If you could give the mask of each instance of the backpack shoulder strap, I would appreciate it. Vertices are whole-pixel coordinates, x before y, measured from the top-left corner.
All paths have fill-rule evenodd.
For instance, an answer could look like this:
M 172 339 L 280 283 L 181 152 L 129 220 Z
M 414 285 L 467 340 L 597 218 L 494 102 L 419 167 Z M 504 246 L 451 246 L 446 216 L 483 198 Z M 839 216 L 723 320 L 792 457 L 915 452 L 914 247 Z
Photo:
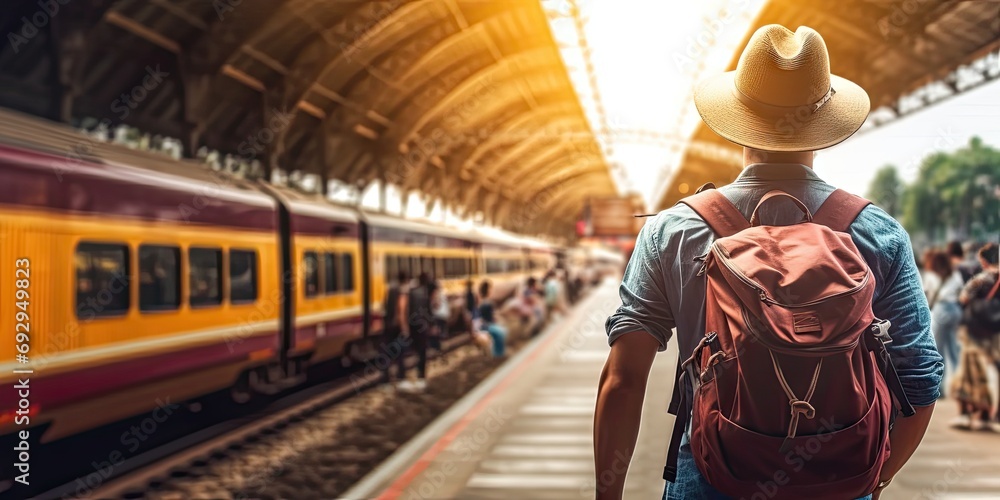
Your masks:
M 706 185 L 696 194 L 685 198 L 677 202 L 687 205 L 703 219 L 720 238 L 730 236 L 750 227 L 746 218 L 725 196 L 715 189 L 710 188 Z
M 992 301 L 997 295 L 998 291 L 1000 291 L 1000 274 L 998 277 L 994 285 L 986 297 L 986 301 Z
M 812 223 L 824 225 L 835 231 L 842 232 L 848 232 L 850 226 L 859 215 L 871 202 L 861 197 L 852 194 L 840 189 L 835 189 L 828 197 L 814 215 Z

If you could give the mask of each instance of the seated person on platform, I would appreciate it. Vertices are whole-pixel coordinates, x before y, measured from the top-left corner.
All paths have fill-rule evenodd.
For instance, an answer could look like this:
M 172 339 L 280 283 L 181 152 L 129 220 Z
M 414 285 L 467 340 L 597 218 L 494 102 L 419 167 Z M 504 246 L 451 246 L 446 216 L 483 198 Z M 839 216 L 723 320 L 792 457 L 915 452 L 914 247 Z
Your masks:
M 505 355 L 505 344 L 507 335 L 507 331 L 496 322 L 496 313 L 494 304 L 490 296 L 491 290 L 491 285 L 489 281 L 483 281 L 480 286 L 479 292 L 480 296 L 480 304 L 478 310 L 482 330 L 487 332 L 492 339 L 493 351 L 493 357 L 501 357 Z

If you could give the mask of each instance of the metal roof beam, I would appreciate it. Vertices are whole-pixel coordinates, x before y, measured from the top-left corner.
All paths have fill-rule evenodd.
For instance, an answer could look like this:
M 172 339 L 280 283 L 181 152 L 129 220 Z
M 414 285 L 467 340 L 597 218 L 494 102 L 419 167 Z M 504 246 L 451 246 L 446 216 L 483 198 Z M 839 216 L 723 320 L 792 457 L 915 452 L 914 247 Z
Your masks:
M 110 11 L 105 14 L 104 18 L 107 23 L 123 29 L 136 36 L 175 54 L 181 53 L 181 47 L 179 43 L 136 21 L 123 15 L 116 11 Z

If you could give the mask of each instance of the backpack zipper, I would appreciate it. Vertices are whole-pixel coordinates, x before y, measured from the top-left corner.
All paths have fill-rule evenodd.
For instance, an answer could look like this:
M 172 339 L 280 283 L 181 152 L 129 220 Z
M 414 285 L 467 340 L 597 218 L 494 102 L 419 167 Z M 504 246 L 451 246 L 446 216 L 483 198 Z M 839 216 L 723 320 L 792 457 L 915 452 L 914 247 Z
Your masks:
M 869 280 L 871 273 L 870 268 L 866 273 L 861 282 L 853 288 L 818 298 L 807 302 L 791 304 L 781 302 L 769 297 L 761 285 L 749 278 L 731 262 L 731 259 L 725 254 L 725 250 L 720 246 L 713 244 L 712 249 L 716 256 L 723 264 L 726 268 L 749 287 L 757 292 L 760 299 L 763 302 L 776 305 L 787 308 L 796 308 L 813 306 L 831 299 L 856 293 L 864 288 Z
M 825 301 L 843 296 L 851 295 L 860 291 L 865 287 L 871 274 L 870 270 L 866 272 L 866 273 L 861 282 L 853 288 L 825 296 L 808 302 L 793 304 L 785 304 L 768 298 L 764 301 L 787 308 L 795 308 L 806 307 L 816 305 Z
M 800 355 L 804 352 L 809 353 L 826 355 L 849 351 L 855 349 L 864 335 L 862 335 L 845 347 L 827 347 L 823 346 L 805 347 L 799 346 L 792 348 L 785 346 L 778 345 L 768 341 L 754 325 L 745 306 L 740 306 L 742 317 L 747 329 L 751 335 L 769 349 L 785 354 L 796 355 Z
M 705 254 L 694 257 L 694 261 L 698 262 L 702 262 L 702 265 L 696 275 L 698 277 L 702 276 L 706 273 L 708 264 L 707 263 L 707 258 L 710 252 L 706 252 Z

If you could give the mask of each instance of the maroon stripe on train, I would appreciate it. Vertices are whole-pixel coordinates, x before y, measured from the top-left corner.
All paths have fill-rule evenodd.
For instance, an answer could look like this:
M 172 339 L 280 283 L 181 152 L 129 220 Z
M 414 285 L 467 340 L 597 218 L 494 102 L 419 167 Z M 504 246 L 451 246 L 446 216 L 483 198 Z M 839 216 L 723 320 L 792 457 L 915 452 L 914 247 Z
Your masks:
M 195 347 L 172 352 L 127 359 L 113 363 L 95 365 L 88 368 L 46 376 L 44 368 L 38 369 L 32 377 L 32 400 L 43 412 L 77 401 L 89 399 L 117 391 L 126 390 L 132 387 L 198 371 L 211 366 L 245 361 L 250 353 L 269 348 L 279 349 L 279 337 L 277 331 L 257 336 L 244 336 L 237 332 L 219 343 Z M 360 333 L 362 318 L 358 316 L 327 323 L 327 333 L 320 341 L 354 333 Z M 315 325 L 297 329 L 297 341 L 315 337 Z M 16 409 L 11 402 L 0 405 L 0 413 Z
M 376 226 L 372 226 L 371 231 L 373 241 L 382 242 L 402 243 L 417 246 L 435 248 L 472 248 L 479 244 L 467 240 L 431 235 L 403 229 Z
M 44 368 L 38 369 L 31 379 L 32 401 L 44 412 L 76 401 L 90 399 L 113 392 L 179 375 L 186 375 L 206 367 L 243 361 L 252 352 L 269 348 L 278 349 L 278 336 L 276 332 L 252 337 L 243 337 L 238 333 L 220 343 L 195 347 L 167 353 L 132 358 L 113 363 L 99 364 L 83 369 L 47 375 Z M 12 398 L 9 403 L 0 408 L 0 412 L 14 409 Z
M 68 151 L 66 157 L 0 146 L 0 205 L 70 212 L 120 216 L 145 220 L 217 225 L 226 227 L 274 230 L 277 219 L 274 201 L 262 193 L 234 188 L 222 180 L 202 182 L 141 169 L 94 163 L 80 159 Z M 253 200 L 240 201 L 239 197 L 249 197 Z
M 355 316 L 338 320 L 318 323 L 299 327 L 295 329 L 295 344 L 299 346 L 302 342 L 313 341 L 317 341 L 321 342 L 343 336 L 353 335 L 360 337 L 362 330 L 363 317 L 359 316 Z M 326 332 L 323 337 L 317 337 L 317 329 L 320 323 L 325 325 Z
M 315 216 L 295 213 L 293 208 L 290 215 L 292 234 L 313 235 L 335 237 L 344 237 L 357 238 L 360 232 L 358 224 L 336 220 L 330 220 Z

